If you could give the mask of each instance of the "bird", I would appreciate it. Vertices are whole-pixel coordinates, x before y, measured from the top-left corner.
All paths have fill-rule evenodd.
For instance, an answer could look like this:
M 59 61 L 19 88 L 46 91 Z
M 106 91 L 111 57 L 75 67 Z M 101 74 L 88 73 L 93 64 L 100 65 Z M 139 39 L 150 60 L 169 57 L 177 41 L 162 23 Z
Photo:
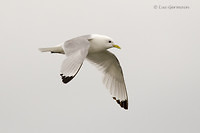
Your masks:
M 95 34 L 87 34 L 89 35 L 84 35 L 70 39 L 56 46 L 43 48 L 38 48 L 42 52 L 46 52 L 64 54 L 66 55 L 66 60 L 65 58 L 61 66 L 60 75 L 63 83 L 67 84 L 69 82 L 76 76 L 80 69 L 84 61 L 87 60 L 93 64 L 104 74 L 103 78 L 103 82 L 107 89 L 109 90 L 112 97 L 120 106 L 126 110 L 128 110 L 128 96 L 124 78 L 122 69 L 120 65 L 119 61 L 115 55 L 108 50 L 108 49 L 112 48 L 116 48 L 121 49 L 121 47 L 120 46 L 115 44 L 112 38 L 105 35 Z

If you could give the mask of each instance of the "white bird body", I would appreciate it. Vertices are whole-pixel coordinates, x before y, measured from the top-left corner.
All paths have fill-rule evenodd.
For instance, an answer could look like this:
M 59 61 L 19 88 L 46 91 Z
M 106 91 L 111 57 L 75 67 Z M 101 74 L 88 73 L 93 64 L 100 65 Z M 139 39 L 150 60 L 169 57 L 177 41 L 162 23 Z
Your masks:
M 106 43 L 104 42 L 108 40 L 112 40 L 111 38 L 103 35 L 93 34 L 91 35 L 90 36 L 88 40 L 90 40 L 89 43 L 90 41 L 90 45 L 88 53 L 89 54 L 103 51 L 109 48 L 101 44 L 103 44 Z M 62 43 L 56 46 L 44 48 L 40 48 L 38 49 L 42 52 L 49 52 L 53 53 L 68 54 L 64 52 L 64 47 L 65 43 Z M 112 46 L 111 44 L 110 47 L 108 47 L 111 48 Z M 94 39 L 91 38 L 96 38 Z M 87 34 L 86 36 L 88 36 Z M 76 39 L 75 37 L 74 39 Z M 70 39 L 69 41 L 71 41 Z
M 90 34 L 92 35 L 86 35 L 71 39 L 54 47 L 42 48 L 38 49 L 42 52 L 47 52 L 64 54 L 68 57 L 63 61 L 61 68 L 61 75 L 63 83 L 67 83 L 73 79 L 76 75 L 80 69 L 82 65 L 84 60 L 87 59 L 94 64 L 104 73 L 104 77 L 103 82 L 110 91 L 110 92 L 113 97 L 122 108 L 127 109 L 128 109 L 128 97 L 121 67 L 118 60 L 115 56 L 115 55 L 108 51 L 106 50 L 113 47 L 120 48 L 119 46 L 114 44 L 113 40 L 109 37 L 102 35 L 94 34 Z

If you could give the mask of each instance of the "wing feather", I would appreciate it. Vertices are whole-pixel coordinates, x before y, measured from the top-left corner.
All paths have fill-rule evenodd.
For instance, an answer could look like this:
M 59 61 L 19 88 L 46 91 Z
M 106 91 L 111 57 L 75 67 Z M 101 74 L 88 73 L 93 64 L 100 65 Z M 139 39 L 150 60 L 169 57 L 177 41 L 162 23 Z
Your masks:
M 119 62 L 115 55 L 108 51 L 104 51 L 106 52 L 92 53 L 94 54 L 88 54 L 87 59 L 97 66 L 104 74 L 103 82 L 109 90 L 114 99 L 122 108 L 127 109 L 128 109 L 128 97 L 126 88 L 124 79 L 122 70 Z
M 75 38 L 65 42 L 63 46 L 63 49 L 67 57 L 63 62 L 61 68 L 61 73 L 62 81 L 63 83 L 67 83 L 73 79 L 76 75 L 80 69 L 88 53 L 88 51 L 90 44 L 88 40 L 89 36 L 87 35 L 85 36 L 83 36 Z

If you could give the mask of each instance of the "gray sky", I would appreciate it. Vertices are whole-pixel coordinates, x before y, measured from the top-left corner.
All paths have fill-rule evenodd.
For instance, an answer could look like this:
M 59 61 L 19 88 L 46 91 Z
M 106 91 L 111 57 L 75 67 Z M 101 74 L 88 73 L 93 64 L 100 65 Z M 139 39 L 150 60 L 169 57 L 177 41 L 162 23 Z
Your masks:
M 199 37 L 200 33 L 200 2 L 196 0 L 184 1 L 172 0 L 174 1 L 158 1 L 154 0 L 144 1 L 122 0 L 124 1 L 108 0 L 86 0 L 82 1 L 72 0 L 8 0 L 1 2 L 0 9 L 0 38 L 1 48 L 0 57 L 1 63 L 0 68 L 1 72 L 0 97 L 0 132 L 5 133 L 67 133 L 71 132 L 94 133 L 186 133 L 199 133 L 200 129 L 199 125 L 200 119 L 200 81 L 200 41 Z M 123 69 L 129 97 L 129 110 L 125 112 L 112 98 L 108 91 L 102 83 L 102 74 L 93 66 L 89 63 L 85 62 L 79 73 L 70 83 L 66 85 L 62 83 L 59 74 L 61 64 L 65 56 L 56 54 L 40 53 L 37 48 L 42 47 L 53 46 L 74 37 L 91 33 L 95 33 L 108 35 L 114 39 L 116 44 L 121 46 L 122 50 L 113 49 L 111 50 L 119 59 Z M 177 6 L 189 6 L 189 9 L 169 9 L 168 5 Z M 159 9 L 159 7 L 168 7 L 165 9 Z M 154 9 L 156 4 L 157 9 Z

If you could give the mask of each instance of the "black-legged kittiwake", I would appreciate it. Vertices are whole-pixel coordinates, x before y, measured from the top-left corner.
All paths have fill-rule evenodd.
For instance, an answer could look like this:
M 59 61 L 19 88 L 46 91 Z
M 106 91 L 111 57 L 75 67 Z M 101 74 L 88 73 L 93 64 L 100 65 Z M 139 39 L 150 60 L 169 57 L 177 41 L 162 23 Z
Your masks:
M 108 51 L 107 49 L 115 47 L 120 49 L 120 47 L 119 46 L 114 44 L 113 40 L 109 37 L 104 35 L 92 34 L 90 35 L 86 35 L 74 38 L 64 42 L 59 45 L 54 47 L 42 48 L 38 49 L 42 52 L 47 52 L 64 54 L 68 57 L 63 61 L 61 68 L 61 73 L 62 81 L 63 83 L 67 83 L 73 79 L 76 76 L 82 65 L 84 60 L 87 59 L 98 67 L 104 74 L 103 82 L 109 90 L 114 100 L 116 100 L 119 105 L 124 109 L 128 109 L 128 97 L 125 83 L 122 70 L 119 62 L 115 55 Z

